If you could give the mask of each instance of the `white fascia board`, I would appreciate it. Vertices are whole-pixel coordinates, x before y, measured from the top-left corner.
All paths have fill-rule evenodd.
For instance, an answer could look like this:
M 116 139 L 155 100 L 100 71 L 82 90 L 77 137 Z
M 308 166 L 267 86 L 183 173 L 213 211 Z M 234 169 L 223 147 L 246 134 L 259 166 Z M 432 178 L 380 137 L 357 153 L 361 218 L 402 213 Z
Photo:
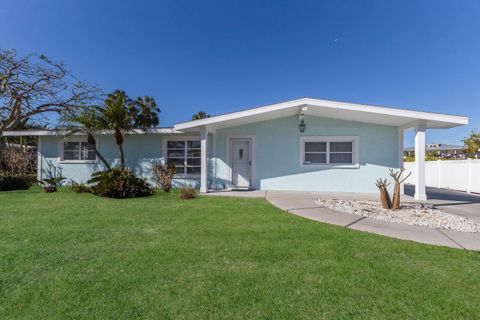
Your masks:
M 309 99 L 309 105 L 314 105 L 323 107 L 327 107 L 349 111 L 357 111 L 371 113 L 382 114 L 392 116 L 404 117 L 421 120 L 430 121 L 446 122 L 454 124 L 463 125 L 468 124 L 469 118 L 464 116 L 417 111 L 404 109 L 384 107 L 349 103 L 326 100 L 313 99 Z
M 240 111 L 212 117 L 198 120 L 175 124 L 174 127 L 175 130 L 182 130 L 199 127 L 207 125 L 236 119 L 249 116 L 252 116 L 269 112 L 279 110 L 305 105 L 306 104 L 301 102 L 307 100 L 305 97 L 301 99 L 293 100 L 281 103 Z
M 8 131 L 3 131 L 2 135 L 5 136 L 43 136 L 56 135 L 55 131 L 47 130 L 12 130 Z
M 271 112 L 297 107 L 303 108 L 310 106 L 315 106 L 339 110 L 378 114 L 393 117 L 409 118 L 413 121 L 420 120 L 425 121 L 440 122 L 453 125 L 463 125 L 468 124 L 468 117 L 456 115 L 452 115 L 393 108 L 375 106 L 316 99 L 307 98 L 303 98 L 285 102 L 227 114 L 204 119 L 180 123 L 174 125 L 174 130 L 183 130 L 197 128 L 201 126 L 213 124 L 261 114 Z
M 68 131 L 56 130 L 13 130 L 9 131 L 5 131 L 1 134 L 4 136 L 61 136 L 68 135 Z M 177 134 L 182 132 L 177 131 L 172 128 L 154 128 L 150 129 L 134 129 L 127 134 Z M 113 131 L 107 130 L 96 132 L 94 134 L 102 135 L 113 134 Z M 72 135 L 84 135 L 84 133 L 79 132 Z

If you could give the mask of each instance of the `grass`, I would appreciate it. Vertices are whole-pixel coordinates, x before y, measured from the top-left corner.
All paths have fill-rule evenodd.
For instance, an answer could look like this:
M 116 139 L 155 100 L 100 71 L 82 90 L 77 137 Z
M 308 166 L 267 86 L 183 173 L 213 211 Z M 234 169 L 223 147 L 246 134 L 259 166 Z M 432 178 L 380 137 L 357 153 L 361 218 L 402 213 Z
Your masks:
M 220 319 L 229 318 L 246 319 L 311 318 L 320 319 L 371 318 L 474 319 L 480 314 L 480 253 L 406 242 L 311 221 L 283 212 L 261 199 L 246 199 L 202 197 L 194 200 L 179 200 L 177 196 L 160 192 L 149 198 L 121 200 L 99 198 L 89 194 L 76 194 L 64 189 L 50 195 L 35 189 L 0 193 L 0 314 L 2 319 Z

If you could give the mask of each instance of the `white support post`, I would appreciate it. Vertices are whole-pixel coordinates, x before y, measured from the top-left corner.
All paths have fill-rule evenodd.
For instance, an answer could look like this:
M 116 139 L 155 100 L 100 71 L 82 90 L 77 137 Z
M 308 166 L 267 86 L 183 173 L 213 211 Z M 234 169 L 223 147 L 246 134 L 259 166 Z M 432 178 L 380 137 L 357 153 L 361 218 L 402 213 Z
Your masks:
M 42 137 L 40 136 L 38 136 L 37 151 L 37 180 L 41 180 L 43 179 L 42 174 L 42 161 L 43 163 L 42 154 Z
M 208 132 L 205 126 L 203 127 L 202 127 L 200 131 L 201 145 L 201 164 L 200 185 L 200 192 L 205 194 L 208 190 L 207 183 L 208 185 L 208 170 L 207 157 L 208 153 L 207 150 Z
M 426 172 L 425 161 L 425 128 L 426 128 L 424 124 L 417 124 L 415 128 L 415 192 L 414 199 L 423 201 L 427 200 L 426 194 L 425 177 Z
M 213 189 L 218 189 L 217 178 L 218 180 L 217 169 L 218 165 L 217 158 L 217 144 L 216 139 L 215 132 L 216 131 L 212 132 L 212 152 L 213 162 L 211 158 L 210 162 L 212 162 L 213 167 L 211 171 L 212 171 L 213 175 L 214 176 L 210 178 L 213 180 Z
M 402 127 L 398 127 L 397 136 L 397 143 L 398 163 L 398 168 L 400 169 L 404 167 L 404 130 Z M 404 185 L 403 182 L 400 186 L 400 194 L 404 194 Z

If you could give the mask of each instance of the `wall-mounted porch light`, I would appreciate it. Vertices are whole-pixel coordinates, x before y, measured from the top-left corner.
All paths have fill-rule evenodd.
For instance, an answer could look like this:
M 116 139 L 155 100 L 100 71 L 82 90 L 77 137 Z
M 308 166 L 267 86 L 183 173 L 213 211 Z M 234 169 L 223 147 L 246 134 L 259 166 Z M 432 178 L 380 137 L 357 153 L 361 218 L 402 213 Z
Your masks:
M 299 128 L 300 133 L 304 133 L 306 128 L 306 125 L 304 121 L 304 115 L 303 113 L 299 115 L 299 121 L 300 119 Z

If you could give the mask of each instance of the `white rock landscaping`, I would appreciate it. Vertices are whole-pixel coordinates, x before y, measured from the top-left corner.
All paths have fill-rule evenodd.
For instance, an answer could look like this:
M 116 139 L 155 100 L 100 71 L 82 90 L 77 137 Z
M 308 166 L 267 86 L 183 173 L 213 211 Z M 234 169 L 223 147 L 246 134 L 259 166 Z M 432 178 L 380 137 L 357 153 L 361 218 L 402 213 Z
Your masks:
M 380 220 L 397 223 L 424 227 L 474 233 L 480 232 L 480 224 L 472 221 L 466 218 L 451 214 L 438 209 L 424 207 L 421 203 L 403 203 L 400 210 L 393 210 L 383 209 L 380 202 L 360 200 L 316 199 L 316 203 L 327 208 L 342 212 L 348 213 Z

